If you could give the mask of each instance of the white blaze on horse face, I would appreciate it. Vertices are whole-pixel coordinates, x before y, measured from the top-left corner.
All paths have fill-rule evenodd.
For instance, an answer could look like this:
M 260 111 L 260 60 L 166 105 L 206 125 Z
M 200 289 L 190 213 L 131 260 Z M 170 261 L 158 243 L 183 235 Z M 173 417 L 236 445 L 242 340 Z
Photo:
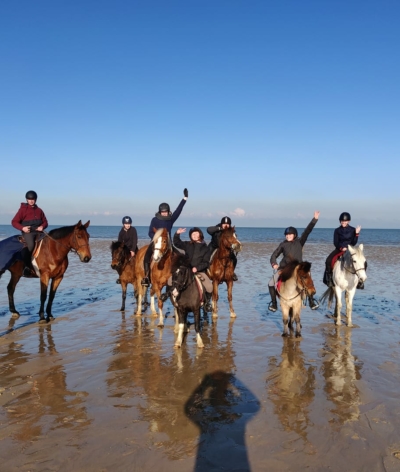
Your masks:
M 161 253 L 162 241 L 162 237 L 160 236 L 157 240 L 154 246 L 153 259 L 157 262 L 161 259 L 162 255 Z

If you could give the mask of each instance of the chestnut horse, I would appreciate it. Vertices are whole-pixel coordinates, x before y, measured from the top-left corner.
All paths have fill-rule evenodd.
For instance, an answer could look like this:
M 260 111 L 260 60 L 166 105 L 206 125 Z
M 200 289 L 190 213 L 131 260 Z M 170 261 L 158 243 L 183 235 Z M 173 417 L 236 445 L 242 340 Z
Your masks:
M 89 235 L 87 231 L 90 221 L 83 225 L 81 220 L 75 225 L 53 229 L 49 233 L 45 233 L 45 238 L 38 244 L 41 244 L 36 260 L 40 273 L 40 283 L 41 291 L 40 300 L 39 323 L 48 322 L 54 318 L 51 311 L 53 302 L 57 289 L 63 278 L 68 265 L 68 253 L 72 251 L 77 253 L 81 261 L 86 263 L 90 261 L 91 255 L 89 244 Z M 11 278 L 7 287 L 9 302 L 9 307 L 13 318 L 18 318 L 20 315 L 16 309 L 14 303 L 14 294 L 15 288 L 22 276 L 24 265 L 23 261 L 18 260 L 8 269 L 11 273 Z M 46 309 L 46 319 L 44 316 L 44 305 L 46 301 L 48 285 L 51 279 L 51 283 L 49 297 Z
M 303 305 L 303 300 L 310 296 L 313 296 L 316 292 L 311 275 L 311 262 L 299 262 L 295 260 L 288 263 L 282 270 L 279 276 L 277 291 L 280 301 L 283 323 L 284 327 L 282 336 L 288 336 L 288 328 L 292 331 L 293 321 L 296 323 L 296 337 L 301 337 L 301 327 L 300 316 Z M 281 282 L 279 286 L 279 281 Z
M 118 273 L 122 291 L 122 305 L 120 311 L 125 311 L 125 306 L 127 286 L 130 282 L 132 284 L 136 294 L 135 283 L 135 257 L 130 255 L 130 251 L 124 243 L 125 242 L 113 241 L 110 246 L 112 257 L 111 268 L 117 271 Z
M 232 303 L 232 292 L 233 282 L 234 266 L 231 257 L 231 253 L 239 253 L 242 249 L 242 245 L 236 236 L 235 227 L 222 230 L 220 238 L 219 247 L 216 251 L 212 259 L 209 270 L 208 269 L 210 277 L 213 282 L 212 305 L 213 305 L 212 316 L 217 318 L 218 314 L 218 308 L 217 303 L 219 298 L 218 291 L 218 287 L 222 282 L 226 283 L 227 287 L 230 315 L 232 318 L 236 317 Z
M 150 268 L 150 276 L 151 282 L 150 299 L 151 314 L 157 317 L 154 298 L 156 294 L 158 299 L 159 319 L 158 327 L 164 327 L 163 303 L 160 298 L 162 288 L 167 285 L 167 281 L 171 275 L 171 259 L 173 252 L 170 236 L 166 228 L 156 230 L 153 239 L 154 248 Z M 141 248 L 138 252 L 135 265 L 136 279 L 136 287 L 138 296 L 137 303 L 137 311 L 136 315 L 141 315 L 142 311 L 141 302 L 148 288 L 141 285 L 141 281 L 144 276 L 144 268 L 143 261 L 148 245 Z

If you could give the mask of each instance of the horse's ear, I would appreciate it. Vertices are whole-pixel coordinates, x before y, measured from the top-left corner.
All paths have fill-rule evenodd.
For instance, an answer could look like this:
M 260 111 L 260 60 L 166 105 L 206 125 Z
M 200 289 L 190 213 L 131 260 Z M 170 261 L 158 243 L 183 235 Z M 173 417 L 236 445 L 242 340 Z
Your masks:
M 363 245 L 362 242 L 359 246 L 359 248 L 363 253 Z
M 356 251 L 355 251 L 354 247 L 353 247 L 350 245 L 348 245 L 348 249 L 351 255 L 354 255 Z
M 90 224 L 90 220 L 89 219 L 85 225 L 82 225 L 86 228 L 88 228 Z
M 77 224 L 76 223 L 75 227 L 80 227 L 82 224 L 81 220 L 79 220 Z

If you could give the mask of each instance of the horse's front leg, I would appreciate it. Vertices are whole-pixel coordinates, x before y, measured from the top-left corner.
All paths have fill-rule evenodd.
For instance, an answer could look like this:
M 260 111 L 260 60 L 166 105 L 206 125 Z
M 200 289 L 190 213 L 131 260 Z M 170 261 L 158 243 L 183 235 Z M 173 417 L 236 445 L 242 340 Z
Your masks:
M 184 326 L 185 328 L 187 314 L 186 316 L 181 308 L 178 308 L 178 314 L 179 320 L 178 329 L 178 333 L 174 348 L 181 348 L 183 340 Z
M 219 297 L 218 292 L 218 282 L 217 280 L 213 280 L 213 284 L 212 301 L 212 315 L 214 318 L 218 317 L 218 301 Z
M 353 327 L 352 320 L 352 308 L 354 296 L 356 291 L 356 287 L 355 287 L 350 291 L 345 293 L 346 305 L 347 327 Z
M 289 312 L 290 308 L 285 304 L 282 304 L 281 302 L 282 319 L 283 323 L 283 331 L 282 336 L 285 337 L 289 335 L 288 328 L 289 316 Z
M 174 333 L 177 334 L 179 330 L 179 314 L 178 310 L 176 306 L 174 306 L 175 322 L 174 329 Z
M 49 298 L 46 309 L 46 313 L 47 315 L 46 320 L 49 321 L 54 318 L 51 312 L 53 303 L 57 289 L 61 282 L 63 278 L 63 275 L 60 276 L 52 279 L 50 289 Z
M 125 311 L 126 296 L 127 290 L 127 282 L 120 279 L 121 280 L 122 298 L 122 303 L 120 311 Z
M 157 312 L 155 306 L 155 293 L 158 293 L 158 298 L 160 294 L 160 290 L 153 285 L 151 286 L 150 295 L 150 305 L 151 315 L 156 316 L 157 316 Z
M 160 298 L 161 296 L 161 292 L 162 288 L 161 286 L 157 293 L 158 302 L 159 316 L 159 321 L 157 326 L 161 328 L 165 327 L 164 326 L 163 304 L 163 302 Z
M 341 288 L 336 285 L 335 286 L 334 288 L 336 301 L 335 308 L 335 312 L 336 324 L 337 326 L 341 326 L 341 318 L 342 298 L 342 292 Z
M 301 299 L 299 305 L 292 309 L 292 312 L 293 320 L 296 324 L 295 336 L 297 337 L 301 337 L 301 318 L 300 320 L 302 302 Z
M 49 276 L 46 274 L 42 274 L 40 280 L 40 302 L 39 319 L 39 323 L 45 323 L 46 321 L 45 317 L 44 316 L 44 307 L 47 296 L 47 291 L 49 280 Z
M 229 305 L 230 313 L 230 317 L 232 318 L 236 318 L 237 315 L 236 314 L 233 307 L 232 300 L 232 295 L 233 281 L 231 280 L 225 283 L 227 283 L 227 293 Z
M 14 296 L 15 288 L 19 281 L 21 277 L 22 276 L 14 272 L 11 272 L 11 277 L 9 282 L 7 286 L 8 297 L 9 301 L 9 308 L 13 318 L 15 319 L 20 317 L 20 313 L 16 310 L 14 302 Z M 22 273 L 22 269 L 21 267 L 21 271 Z
M 195 327 L 197 343 L 198 348 L 204 348 L 204 346 L 200 333 L 201 326 L 200 317 L 200 307 L 197 309 L 193 311 L 194 315 Z

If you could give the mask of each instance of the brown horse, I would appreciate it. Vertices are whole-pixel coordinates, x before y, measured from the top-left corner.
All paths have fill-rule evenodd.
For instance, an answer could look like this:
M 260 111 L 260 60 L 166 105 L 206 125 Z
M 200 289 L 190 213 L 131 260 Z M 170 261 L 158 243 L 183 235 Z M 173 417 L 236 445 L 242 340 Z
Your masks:
M 110 246 L 112 257 L 111 268 L 117 271 L 118 273 L 122 291 L 122 305 L 120 311 L 125 311 L 125 306 L 127 286 L 130 282 L 132 284 L 136 293 L 135 284 L 135 257 L 130 255 L 130 251 L 124 243 L 125 242 L 113 241 Z
M 296 324 L 296 337 L 301 337 L 301 327 L 300 316 L 303 305 L 303 300 L 310 296 L 313 296 L 316 292 L 311 275 L 311 262 L 299 262 L 295 260 L 288 263 L 282 270 L 279 276 L 278 283 L 281 282 L 278 286 L 277 293 L 279 297 L 281 306 L 283 323 L 284 327 L 282 336 L 288 336 L 288 328 L 292 331 L 293 320 Z
M 170 236 L 166 228 L 155 230 L 153 241 L 154 248 L 150 268 L 151 287 L 150 294 L 150 300 L 151 314 L 157 317 L 154 298 L 156 294 L 158 299 L 159 317 L 158 327 L 164 327 L 163 303 L 160 297 L 162 288 L 167 285 L 167 281 L 171 275 L 171 259 L 173 252 Z M 144 276 L 144 268 L 143 261 L 148 245 L 139 250 L 136 259 L 135 267 L 136 277 L 136 287 L 138 295 L 137 304 L 137 311 L 136 315 L 141 315 L 142 311 L 141 302 L 145 295 L 147 288 L 140 285 L 141 281 Z
M 51 312 L 53 302 L 57 289 L 63 278 L 65 272 L 68 266 L 68 253 L 72 251 L 77 253 L 81 261 L 86 263 L 90 261 L 91 255 L 89 244 L 89 235 L 87 231 L 90 222 L 89 220 L 84 226 L 80 220 L 76 225 L 63 227 L 54 229 L 46 233 L 42 242 L 36 260 L 40 273 L 40 283 L 41 289 L 39 319 L 39 323 L 47 322 L 54 318 Z M 9 302 L 9 307 L 13 318 L 18 318 L 20 315 L 16 309 L 14 303 L 14 291 L 22 275 L 24 266 L 23 262 L 18 260 L 8 269 L 11 273 L 11 278 L 7 287 Z M 47 291 L 50 278 L 51 280 L 50 292 L 46 310 L 47 318 L 44 317 L 44 306 L 47 296 Z
M 228 298 L 230 313 L 230 317 L 236 317 L 232 303 L 232 293 L 234 269 L 233 261 L 231 257 L 231 253 L 236 253 L 242 251 L 242 245 L 236 236 L 235 227 L 231 227 L 221 231 L 219 246 L 210 264 L 209 273 L 213 283 L 212 303 L 213 307 L 212 316 L 217 318 L 218 314 L 218 308 L 217 303 L 219 298 L 218 291 L 218 286 L 223 282 L 225 282 L 227 286 Z

